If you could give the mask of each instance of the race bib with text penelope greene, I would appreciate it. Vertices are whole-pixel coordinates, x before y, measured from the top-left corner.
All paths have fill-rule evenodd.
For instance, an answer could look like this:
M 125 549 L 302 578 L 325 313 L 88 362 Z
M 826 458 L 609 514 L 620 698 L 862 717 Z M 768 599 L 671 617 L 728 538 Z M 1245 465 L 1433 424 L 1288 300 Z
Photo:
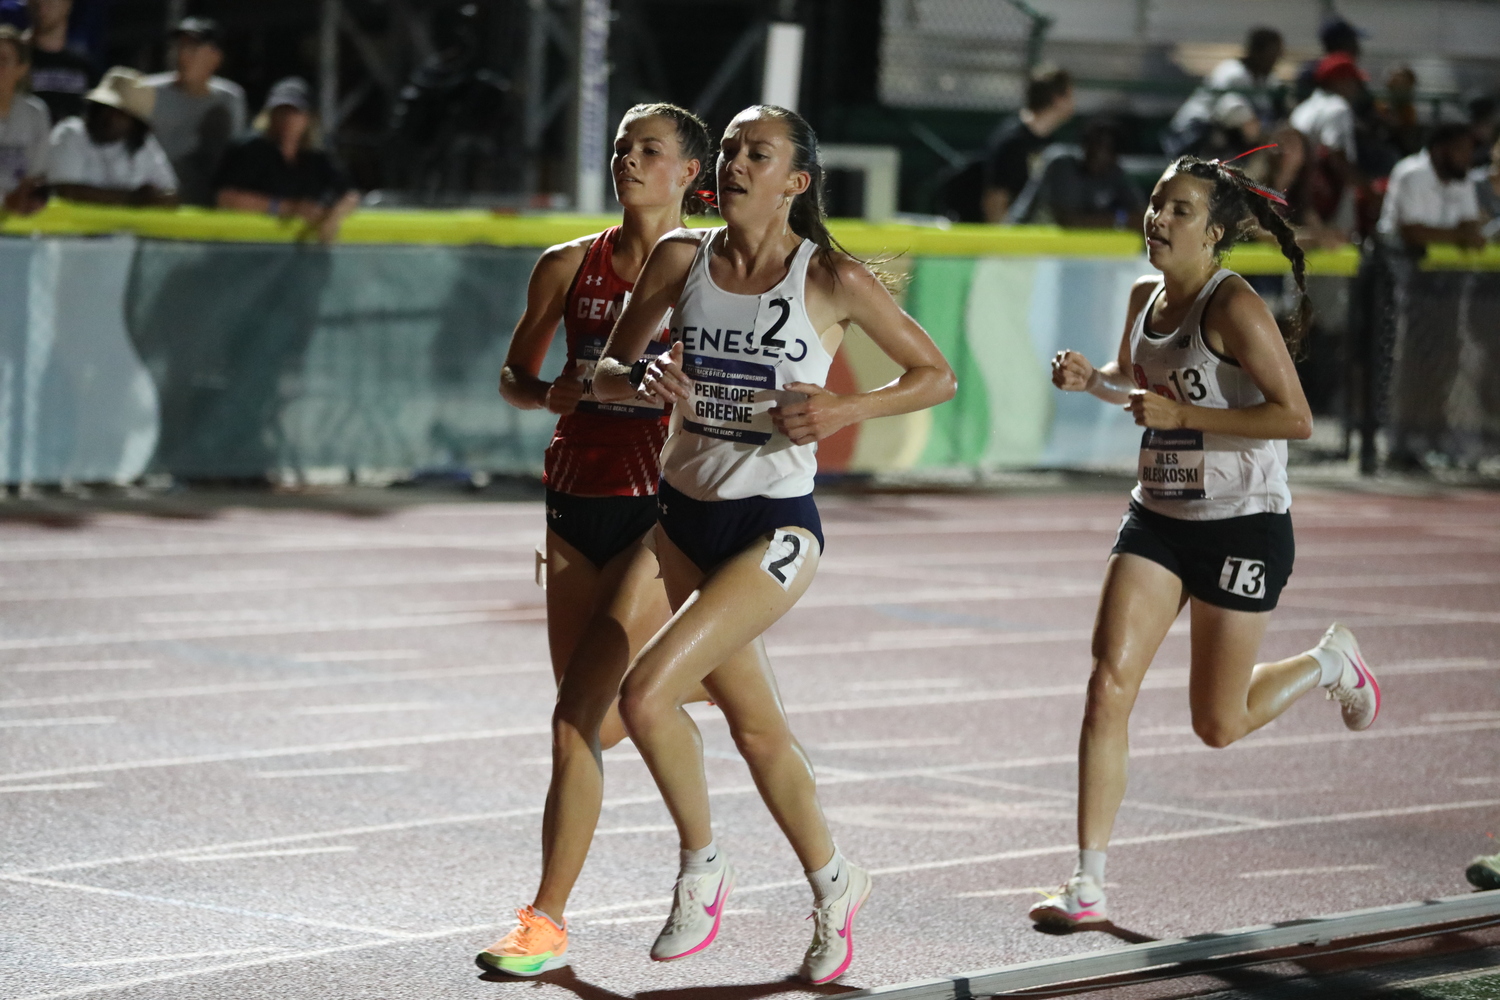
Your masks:
M 1139 481 L 1145 495 L 1157 500 L 1188 500 L 1209 499 L 1204 486 L 1205 458 L 1202 431 L 1184 429 L 1165 431 L 1147 429 L 1143 435 L 1139 461 Z
M 776 367 L 742 360 L 690 354 L 684 357 L 683 371 L 693 382 L 692 397 L 683 416 L 683 428 L 698 435 L 740 443 L 763 445 L 771 440 L 774 428 L 768 411 L 777 404 Z
M 658 419 L 664 415 L 664 405 L 658 400 L 642 400 L 633 398 L 614 402 L 599 401 L 593 394 L 593 381 L 594 373 L 606 342 L 604 337 L 586 339 L 579 342 L 576 356 L 582 367 L 580 374 L 583 381 L 583 395 L 576 406 L 578 412 L 637 418 Z M 670 345 L 661 341 L 653 341 L 647 344 L 644 354 L 648 359 L 665 352 Z

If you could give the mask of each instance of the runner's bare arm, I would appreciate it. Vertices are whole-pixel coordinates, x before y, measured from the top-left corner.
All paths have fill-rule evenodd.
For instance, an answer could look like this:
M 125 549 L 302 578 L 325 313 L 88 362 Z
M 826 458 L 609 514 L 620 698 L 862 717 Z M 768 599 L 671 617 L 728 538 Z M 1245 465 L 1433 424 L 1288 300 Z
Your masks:
M 1293 363 L 1270 309 L 1244 279 L 1231 278 L 1209 304 L 1203 319 L 1204 335 L 1210 346 L 1235 360 L 1265 396 L 1265 402 L 1249 407 L 1225 409 L 1202 407 L 1141 390 L 1134 391 L 1127 406 L 1140 426 L 1163 430 L 1183 428 L 1267 440 L 1307 439 L 1312 433 L 1313 419 Z
M 841 395 L 829 392 L 825 387 L 802 383 L 790 383 L 784 388 L 806 394 L 806 400 L 770 410 L 775 427 L 799 445 L 821 440 L 852 424 L 873 418 L 921 410 L 952 399 L 958 388 L 953 370 L 925 330 L 896 303 L 887 289 L 868 267 L 848 257 L 835 258 L 836 279 L 824 287 L 833 293 L 837 322 L 855 322 L 891 360 L 904 369 L 903 375 L 877 390 Z
M 528 286 L 526 309 L 513 334 L 501 372 L 499 390 L 506 402 L 521 409 L 565 407 L 554 412 L 572 412 L 566 396 L 574 406 L 581 391 L 581 380 L 560 378 L 554 399 L 548 400 L 554 384 L 541 379 L 539 372 L 563 314 L 568 290 L 594 236 L 584 239 L 554 246 L 545 251 L 534 267 Z
M 630 299 L 609 337 L 594 373 L 593 392 L 601 401 L 617 401 L 637 395 L 637 387 L 630 382 L 630 369 L 659 331 L 662 319 L 681 297 L 701 236 L 695 231 L 677 230 L 662 238 L 652 250 L 636 283 Z M 674 351 L 653 363 L 651 383 L 658 387 L 657 395 L 670 401 L 678 397 L 672 391 L 678 381 L 682 382 L 680 398 L 686 398 L 687 385 L 678 365 L 669 359 L 680 361 L 681 351 L 674 344 Z
M 1159 285 L 1155 276 L 1144 276 L 1136 281 L 1131 290 L 1125 325 L 1116 359 L 1096 369 L 1083 354 L 1070 350 L 1064 350 L 1057 353 L 1052 361 L 1052 378 L 1055 386 L 1065 391 L 1086 391 L 1106 402 L 1121 405 L 1128 401 L 1130 392 L 1136 388 L 1131 372 L 1130 351 L 1130 335 L 1137 318 L 1150 301 L 1151 293 Z

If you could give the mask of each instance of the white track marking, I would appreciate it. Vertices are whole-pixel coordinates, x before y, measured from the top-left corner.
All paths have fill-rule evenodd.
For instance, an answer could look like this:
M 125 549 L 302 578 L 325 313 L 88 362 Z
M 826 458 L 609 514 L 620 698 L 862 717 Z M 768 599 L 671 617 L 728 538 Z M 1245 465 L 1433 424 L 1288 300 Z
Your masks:
M 370 765 L 366 766 L 297 769 L 287 770 L 253 772 L 254 777 L 264 779 L 285 779 L 376 774 L 408 773 L 411 769 L 411 765 Z
M 1454 783 L 1464 785 L 1478 785 L 1500 783 L 1500 776 L 1480 776 L 1476 777 L 1471 777 L 1455 779 Z
M 1196 735 L 1192 725 L 1162 725 L 1142 728 L 1130 734 L 1135 737 L 1154 736 L 1180 736 L 1184 735 L 1191 736 Z
M 1411 619 L 1458 624 L 1500 624 L 1500 612 L 1474 611 L 1436 607 L 1361 601 L 1329 600 L 1310 599 L 1296 592 L 1288 591 L 1283 596 L 1286 604 L 1293 607 L 1325 609 L 1345 614 L 1352 613 L 1373 616 L 1398 616 Z
M 254 848 L 340 837 L 350 837 L 416 829 L 533 817 L 543 813 L 541 805 L 500 811 L 435 817 L 375 825 L 350 827 L 165 851 L 56 864 L 0 873 L 0 880 L 15 875 L 31 875 L 168 859 L 187 854 Z M 1226 750 L 1214 750 L 1203 745 L 1181 745 L 1132 751 L 1132 758 L 1165 757 L 1203 753 L 1231 753 L 1254 749 L 1271 749 L 1368 740 L 1451 734 L 1500 729 L 1500 722 L 1442 726 L 1418 726 L 1399 729 L 1375 729 L 1360 733 L 1345 731 L 1282 737 L 1251 737 Z M 987 771 L 1015 770 L 1076 764 L 1076 753 L 1045 756 L 902 768 L 830 778 L 823 785 L 863 783 Z M 604 800 L 604 809 L 659 804 L 658 795 L 650 795 Z M 755 794 L 756 788 L 750 784 L 710 789 L 710 797 Z M 550 728 L 537 728 L 534 735 L 550 734 Z M 1276 825 L 1282 821 L 1254 821 Z M 1246 824 L 1235 828 L 1253 828 Z
M 910 678 L 889 680 L 853 682 L 845 686 L 850 690 L 861 691 L 902 690 L 923 690 L 937 688 L 954 688 L 964 686 L 970 682 L 960 678 Z
M 432 745 L 551 734 L 551 726 L 536 726 L 443 733 L 253 750 L 230 751 L 221 753 L 171 758 L 161 758 L 14 773 L 0 776 L 0 783 L 79 774 L 105 773 L 250 760 L 406 746 Z
M 179 856 L 176 860 L 180 863 L 196 863 L 253 859 L 291 857 L 311 855 L 319 855 L 356 852 L 359 848 L 351 844 L 323 846 L 230 853 L 220 853 Z
M 100 543 L 31 545 L 11 545 L 0 551 L 0 563 L 58 562 L 63 561 L 166 559 L 189 557 L 254 557 L 341 552 L 407 551 L 456 549 L 464 552 L 529 550 L 535 547 L 538 535 L 529 531 L 478 537 L 471 535 L 430 535 L 395 533 L 384 535 L 341 535 L 322 533 L 299 534 L 271 533 L 252 544 L 158 542 L 144 545 L 113 545 Z
M 335 677 L 298 677 L 272 681 L 254 681 L 162 688 L 0 700 L 0 709 L 200 697 L 216 697 L 228 694 L 255 693 L 465 678 L 528 673 L 550 673 L 550 665 L 538 662 L 493 664 L 453 668 L 434 668 L 397 672 L 343 675 Z
M 96 984 L 22 996 L 13 1000 L 52 1000 L 129 988 L 151 983 L 323 957 L 328 955 L 378 949 L 409 942 L 426 941 L 496 930 L 502 924 L 483 924 L 407 934 L 398 939 L 387 938 L 173 972 L 112 983 Z M 1077 844 L 1072 843 L 875 869 L 870 874 L 883 876 L 956 867 L 963 867 L 1031 857 L 1075 853 Z M 1346 822 L 1467 809 L 1500 806 L 1499 799 L 1330 816 L 1276 821 L 1276 828 Z M 1256 832 L 1265 828 L 1233 826 L 1118 839 L 1114 846 L 1146 845 L 1232 834 Z M 599 913 L 668 905 L 670 898 L 656 898 L 574 911 L 575 920 Z M 806 885 L 802 878 L 737 888 L 736 892 L 742 895 Z
M 296 716 L 314 716 L 381 713 L 419 711 L 429 711 L 450 707 L 448 703 L 427 701 L 423 702 L 358 703 L 298 707 L 288 714 Z
M 1312 786 L 1304 788 L 1272 788 L 1215 790 L 1192 793 L 1192 797 L 1207 799 L 1233 799 L 1321 793 L 1338 790 L 1334 786 Z
M 1244 879 L 1333 874 L 1341 873 L 1385 870 L 1387 866 L 1376 864 L 1357 864 L 1350 865 L 1264 870 L 1239 873 L 1238 877 Z
M 954 894 L 954 898 L 970 899 L 975 898 L 991 898 L 1036 895 L 1047 896 L 1052 894 L 1053 889 L 1046 889 L 1039 887 L 1012 887 L 986 890 L 968 891 Z M 1119 887 L 1119 883 L 1105 882 L 1102 887 L 1106 889 Z
M 513 612 L 423 615 L 405 615 L 397 614 L 355 619 L 294 622 L 264 622 L 206 627 L 165 628 L 149 631 L 53 636 L 0 640 L 0 649 L 18 650 L 130 644 L 134 643 L 265 636 L 319 634 L 454 627 L 487 623 L 545 621 L 545 608 L 523 608 Z
M 1248 826 L 1263 826 L 1267 821 L 1257 817 L 1196 809 L 1142 801 L 1137 799 L 1127 798 L 1121 802 L 1122 807 L 1128 807 L 1151 812 L 1236 823 Z M 979 778 L 971 775 L 955 774 L 940 774 L 932 776 L 939 780 L 1027 793 L 1071 801 L 1076 801 L 1077 793 L 1019 783 Z
M 676 827 L 670 823 L 663 825 L 648 825 L 595 829 L 595 836 L 612 835 L 642 834 L 647 833 L 665 833 L 676 832 Z
M 385 650 L 359 650 L 310 652 L 294 654 L 290 659 L 294 662 L 311 664 L 386 661 L 420 659 L 425 655 L 422 651 L 410 649 L 389 649 Z
M 54 673 L 154 669 L 155 662 L 148 659 L 131 659 L 133 660 L 71 661 L 21 664 L 4 668 L 3 672 L 19 674 L 26 673 Z
M 37 728 L 76 725 L 104 725 L 116 723 L 117 718 L 113 716 L 74 716 L 62 717 L 0 720 L 0 728 Z
M 137 964 L 143 964 L 209 958 L 218 958 L 252 954 L 262 954 L 280 952 L 286 950 L 279 947 L 257 947 L 251 948 L 188 953 L 136 956 L 72 963 L 66 964 L 63 968 L 101 968 Z
M 960 745 L 965 741 L 957 737 L 933 737 L 931 738 L 904 738 L 844 741 L 808 744 L 812 749 L 835 751 L 848 751 L 913 748 Z
M 103 787 L 103 782 L 72 782 L 68 783 L 53 783 L 7 786 L 0 786 L 0 794 L 7 793 L 42 792 L 83 790 Z
M 378 936 L 390 939 L 410 940 L 411 933 L 390 929 L 330 921 L 290 914 L 283 914 L 133 892 L 129 891 L 27 876 L 4 876 L 5 880 L 45 888 L 66 890 L 183 908 L 209 911 L 242 917 L 247 917 Z
M 533 579 L 533 568 L 491 567 L 432 571 L 404 570 L 398 575 L 387 572 L 326 576 L 301 575 L 291 576 L 211 574 L 195 575 L 186 579 L 117 584 L 97 584 L 49 589 L 42 587 L 0 589 L 0 603 L 126 599 L 183 596 L 277 593 L 305 590 L 323 591 L 338 588 L 409 588 L 415 585 L 468 585 L 481 582 L 503 582 Z
M 1460 722 L 1490 720 L 1500 720 L 1500 710 L 1486 710 L 1482 711 L 1450 712 L 1430 713 L 1423 715 L 1423 720 L 1427 722 Z
M 664 918 L 659 914 L 612 918 L 589 919 L 579 922 L 592 926 L 607 926 L 654 922 L 659 923 Z M 752 915 L 763 914 L 765 910 L 758 908 L 732 908 L 722 910 L 722 915 Z

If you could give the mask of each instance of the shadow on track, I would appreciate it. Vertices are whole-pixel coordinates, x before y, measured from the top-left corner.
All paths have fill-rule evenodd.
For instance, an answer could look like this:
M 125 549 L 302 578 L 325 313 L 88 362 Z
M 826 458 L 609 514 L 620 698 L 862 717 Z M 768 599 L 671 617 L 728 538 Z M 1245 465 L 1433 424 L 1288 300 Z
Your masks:
M 1065 936 L 1093 932 L 1108 934 L 1128 944 L 1138 944 L 1154 942 L 1160 939 L 1115 925 L 1111 920 L 1105 922 L 1081 925 L 1076 927 L 1057 927 L 1034 924 L 1032 929 L 1036 932 L 1053 936 Z
M 648 990 L 632 994 L 617 993 L 578 978 L 569 966 L 526 979 L 521 979 L 486 969 L 478 978 L 482 981 L 500 983 L 540 983 L 568 990 L 581 1000 L 752 1000 L 793 991 L 822 996 L 832 996 L 856 991 L 855 987 L 838 984 L 810 985 L 792 977 L 757 983 Z

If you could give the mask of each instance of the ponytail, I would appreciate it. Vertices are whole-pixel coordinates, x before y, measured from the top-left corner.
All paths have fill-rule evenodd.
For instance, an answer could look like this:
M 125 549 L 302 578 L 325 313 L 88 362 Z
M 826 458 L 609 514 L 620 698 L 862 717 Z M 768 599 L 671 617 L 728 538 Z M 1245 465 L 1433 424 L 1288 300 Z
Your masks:
M 1191 156 L 1182 156 L 1168 169 L 1210 182 L 1211 188 L 1208 204 L 1208 224 L 1222 226 L 1223 234 L 1213 248 L 1216 259 L 1222 259 L 1237 243 L 1255 240 L 1257 229 L 1263 229 L 1275 238 L 1283 254 L 1291 263 L 1293 279 L 1298 290 L 1298 303 L 1281 334 L 1293 359 L 1300 356 L 1313 314 L 1305 283 L 1305 256 L 1289 224 L 1273 207 L 1272 198 L 1285 204 L 1276 193 L 1255 183 L 1239 168 L 1217 160 L 1207 161 Z

